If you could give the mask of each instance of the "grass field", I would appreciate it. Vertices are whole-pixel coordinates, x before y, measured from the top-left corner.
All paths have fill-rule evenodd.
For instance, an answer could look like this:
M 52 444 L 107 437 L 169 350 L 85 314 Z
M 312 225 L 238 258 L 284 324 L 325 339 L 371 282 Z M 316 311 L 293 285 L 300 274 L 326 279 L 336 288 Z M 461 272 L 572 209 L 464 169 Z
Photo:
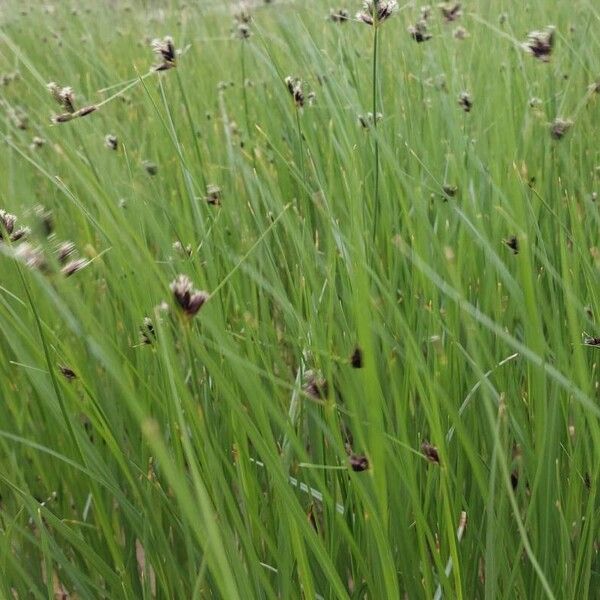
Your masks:
M 0 598 L 352 599 L 600 598 L 600 393 L 598 377 L 600 298 L 600 9 L 594 0 L 465 0 L 460 10 L 378 1 L 379 13 L 352 0 L 340 9 L 321 0 L 258 2 L 242 11 L 235 3 L 213 1 L 4 2 L 0 4 L 0 476 Z

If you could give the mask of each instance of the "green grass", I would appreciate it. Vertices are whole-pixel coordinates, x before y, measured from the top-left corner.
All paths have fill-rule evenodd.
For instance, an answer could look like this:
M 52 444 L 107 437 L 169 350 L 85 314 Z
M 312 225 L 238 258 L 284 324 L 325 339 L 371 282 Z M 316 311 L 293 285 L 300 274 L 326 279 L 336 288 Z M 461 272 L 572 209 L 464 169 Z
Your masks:
M 600 214 L 595 192 L 600 191 L 600 96 L 588 87 L 600 77 L 600 11 L 593 0 L 465 1 L 459 21 L 445 25 L 436 5 L 427 24 L 433 39 L 417 44 L 406 30 L 420 18 L 418 5 L 406 5 L 375 29 L 355 20 L 334 24 L 324 1 L 258 3 L 247 40 L 231 38 L 233 4 L 220 2 L 55 2 L 51 12 L 40 2 L 8 0 L 0 5 L 0 74 L 19 73 L 0 86 L 0 205 L 32 229 L 27 242 L 47 256 L 47 271 L 30 268 L 18 257 L 23 240 L 0 244 L 0 598 L 228 598 L 557 598 L 597 598 L 600 585 L 600 418 L 597 348 L 582 343 L 582 333 L 600 336 Z M 77 108 L 99 103 L 96 113 L 54 126 L 51 115 L 63 112 L 45 87 L 48 81 L 75 88 Z M 180 272 L 212 296 L 194 318 L 184 316 L 168 287 Z M 175 68 L 152 74 L 151 39 L 170 35 L 182 51 Z M 521 47 L 529 31 L 556 26 L 556 43 L 549 62 L 538 61 Z M 70 239 L 89 264 L 68 278 L 61 275 L 55 248 Z M 284 82 L 287 75 L 302 79 L 305 106 L 298 109 Z M 557 117 L 574 122 L 562 140 L 553 140 L 549 127 Z M 47 237 L 35 208 L 51 210 L 55 231 Z M 221 206 L 206 203 L 208 185 L 221 187 Z M 148 316 L 154 325 L 147 345 L 140 342 L 140 328 Z M 465 90 L 474 102 L 468 114 L 457 103 Z M 438 462 L 427 459 L 425 442 L 437 447 Z M 363 368 L 352 368 L 350 357 L 358 346 Z M 116 152 L 104 144 L 107 133 L 119 138 Z M 458 25 L 471 35 L 462 41 L 452 35 Z M 59 367 L 69 367 L 77 378 L 67 379 Z M 364 456 L 369 469 L 351 469 Z M 345 4 L 353 16 L 361 2 Z M 515 236 L 518 254 L 505 244 Z M 30 148 L 35 135 L 46 143 Z

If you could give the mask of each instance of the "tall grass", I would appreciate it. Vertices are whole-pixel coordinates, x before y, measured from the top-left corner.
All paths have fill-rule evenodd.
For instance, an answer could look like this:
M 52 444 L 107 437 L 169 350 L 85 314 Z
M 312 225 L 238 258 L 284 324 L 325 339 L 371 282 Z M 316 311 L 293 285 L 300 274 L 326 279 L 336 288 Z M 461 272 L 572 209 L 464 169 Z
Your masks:
M 5 1 L 0 7 L 0 104 L 0 205 L 32 229 L 28 242 L 47 256 L 48 270 L 33 269 L 15 255 L 21 245 L 2 230 L 0 265 L 0 597 L 155 598 L 593 598 L 600 585 L 598 552 L 600 448 L 597 347 L 598 323 L 600 311 L 598 213 L 600 98 L 592 85 L 600 75 L 600 12 L 592 0 L 539 0 L 523 3 L 465 1 L 459 21 L 445 24 L 436 6 L 426 24 L 433 38 L 418 44 L 406 30 L 420 18 L 419 6 L 405 5 L 377 33 L 376 81 L 373 77 L 373 30 L 352 18 L 339 24 L 328 19 L 330 5 L 319 0 L 255 4 L 250 39 L 231 37 L 233 4 L 214 2 L 45 3 Z M 78 105 L 102 104 L 95 113 L 55 126 L 49 119 L 60 110 L 45 87 L 51 81 L 74 88 Z M 182 272 L 211 297 L 194 317 L 184 315 L 168 286 Z M 520 47 L 528 32 L 555 25 L 556 43 L 548 63 L 538 60 Z M 154 73 L 149 40 L 170 35 L 181 52 L 174 68 Z M 70 239 L 88 264 L 68 278 L 61 275 L 55 248 Z M 296 107 L 283 82 L 288 75 L 301 78 L 305 95 L 314 90 L 317 102 Z M 53 214 L 54 234 L 47 236 L 35 208 L 40 204 Z M 557 117 L 574 122 L 561 140 L 553 139 L 550 126 Z M 474 102 L 468 114 L 457 103 L 465 90 Z M 361 127 L 358 116 L 373 110 L 373 127 Z M 108 133 L 119 139 L 116 151 L 105 146 Z M 460 41 L 452 33 L 459 24 L 470 36 Z M 361 3 L 346 6 L 352 16 Z

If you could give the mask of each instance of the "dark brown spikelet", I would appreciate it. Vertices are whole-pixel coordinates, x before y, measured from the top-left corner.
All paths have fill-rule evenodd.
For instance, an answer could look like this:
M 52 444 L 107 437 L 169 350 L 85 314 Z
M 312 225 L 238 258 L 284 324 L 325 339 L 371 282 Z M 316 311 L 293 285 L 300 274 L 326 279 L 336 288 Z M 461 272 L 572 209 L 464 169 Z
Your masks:
M 439 5 L 440 10 L 443 18 L 446 23 L 450 23 L 456 21 L 460 17 L 462 13 L 461 8 L 461 4 L 457 2 L 455 3 L 443 3 Z
M 458 191 L 458 187 L 455 185 L 448 184 L 444 184 L 442 188 L 443 193 L 446 198 L 453 198 L 457 195 Z
M 440 460 L 437 447 L 433 445 L 426 441 L 421 444 L 421 449 L 424 455 L 429 462 L 437 464 L 440 464 Z
M 16 216 L 7 212 L 3 209 L 0 209 L 0 242 L 7 240 L 14 242 L 21 240 L 27 236 L 30 232 L 29 228 L 25 227 L 17 228 L 16 226 L 17 220 Z
M 378 26 L 393 15 L 397 7 L 397 3 L 396 0 L 365 0 L 363 3 L 363 10 L 357 13 L 356 18 L 366 24 L 373 26 Z
M 322 376 L 320 373 L 311 369 L 306 371 L 304 375 L 304 383 L 302 389 L 307 395 L 316 400 L 321 400 L 326 398 L 328 394 L 328 383 Z
M 583 344 L 587 346 L 598 347 L 600 346 L 600 337 L 595 337 L 584 334 L 583 337 Z
M 66 366 L 62 365 L 59 366 L 59 371 L 64 378 L 68 381 L 70 382 L 77 378 L 77 376 L 75 372 L 70 368 Z
M 158 165 L 151 161 L 147 160 L 143 162 L 143 166 L 147 174 L 151 176 L 155 176 L 158 172 Z
M 56 124 L 60 124 L 65 123 L 70 121 L 74 119 L 74 114 L 70 113 L 62 113 L 64 114 L 54 115 L 52 118 L 52 122 Z
M 59 262 L 64 265 L 69 257 L 75 252 L 75 245 L 72 241 L 61 242 L 56 251 L 57 253 L 57 257 Z
M 195 316 L 208 300 L 210 296 L 207 292 L 193 289 L 192 281 L 185 275 L 181 274 L 171 283 L 170 288 L 173 294 L 175 300 L 186 316 L 191 317 Z
M 348 11 L 345 9 L 330 9 L 329 20 L 335 23 L 344 23 L 348 21 L 350 17 Z
M 156 339 L 156 332 L 152 321 L 149 317 L 145 317 L 142 324 L 139 329 L 140 337 L 140 342 L 145 345 L 149 345 L 153 343 Z
M 432 34 L 428 32 L 427 24 L 425 20 L 421 19 L 416 23 L 408 28 L 408 31 L 413 40 L 418 43 L 422 43 L 428 41 L 432 38 Z
M 76 111 L 75 104 L 75 96 L 72 88 L 68 86 L 63 87 L 54 82 L 47 83 L 47 88 L 57 103 L 69 113 L 73 113 Z
M 66 277 L 70 277 L 79 271 L 85 268 L 90 262 L 86 259 L 75 259 L 65 263 L 61 270 L 61 274 Z
M 206 190 L 206 195 L 205 199 L 208 204 L 214 206 L 220 206 L 222 197 L 222 191 L 220 187 L 214 184 L 208 184 Z
M 472 110 L 473 106 L 473 102 L 470 92 L 464 91 L 459 94 L 458 103 L 462 110 L 468 113 Z
M 511 486 L 513 490 L 513 491 L 517 489 L 519 482 L 519 473 L 517 469 L 515 469 L 511 472 L 510 476 Z
M 368 470 L 370 465 L 368 459 L 365 455 L 352 454 L 349 458 L 349 464 L 353 471 L 358 472 L 362 472 Z
M 45 272 L 48 270 L 48 265 L 42 249 L 39 247 L 34 246 L 25 241 L 16 246 L 14 252 L 14 257 L 23 263 L 29 268 Z
M 38 226 L 42 233 L 46 238 L 50 237 L 54 230 L 54 219 L 51 211 L 46 209 L 43 205 L 38 205 L 34 208 L 34 212 L 38 222 Z
M 97 106 L 95 105 L 89 105 L 87 106 L 82 108 L 77 111 L 74 115 L 74 117 L 84 117 L 89 115 L 97 110 Z
M 172 36 L 167 36 L 162 39 L 154 39 L 151 44 L 154 52 L 161 58 L 162 62 L 159 64 L 154 66 L 154 71 L 163 71 L 172 68 L 176 66 L 176 57 L 177 53 L 174 44 Z
M 363 366 L 363 354 L 361 348 L 357 346 L 352 353 L 350 359 L 350 363 L 353 368 L 357 369 L 361 369 Z
M 550 131 L 551 137 L 555 140 L 561 140 L 573 126 L 573 122 L 571 120 L 559 118 L 557 118 L 550 124 Z
M 516 236 L 511 236 L 511 237 L 505 240 L 504 241 L 505 245 L 510 249 L 512 250 L 513 254 L 517 255 L 519 252 L 519 244 L 518 240 Z
M 115 135 L 111 134 L 109 134 L 105 136 L 105 144 L 107 148 L 114 151 L 118 150 L 118 139 Z
M 548 26 L 542 31 L 533 31 L 528 34 L 527 39 L 522 45 L 523 49 L 537 59 L 543 62 L 549 62 L 553 50 L 555 39 L 555 28 L 552 26 Z
M 300 108 L 304 106 L 305 98 L 302 88 L 302 83 L 300 79 L 291 76 L 285 77 L 285 83 L 287 87 L 289 92 L 293 99 L 297 108 Z

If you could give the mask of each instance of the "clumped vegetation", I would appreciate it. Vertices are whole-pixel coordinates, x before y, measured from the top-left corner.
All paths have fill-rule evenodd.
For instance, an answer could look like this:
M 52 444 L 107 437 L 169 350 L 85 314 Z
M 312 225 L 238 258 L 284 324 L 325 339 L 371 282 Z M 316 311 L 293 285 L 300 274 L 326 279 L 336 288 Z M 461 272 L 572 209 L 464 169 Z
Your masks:
M 600 214 L 597 197 L 600 180 L 600 11 L 593 0 L 516 2 L 469 0 L 424 6 L 377 0 L 334 6 L 320 0 L 235 3 L 210 1 L 44 2 L 5 0 L 0 6 L 0 598 L 373 598 L 589 598 L 600 588 L 599 419 Z

